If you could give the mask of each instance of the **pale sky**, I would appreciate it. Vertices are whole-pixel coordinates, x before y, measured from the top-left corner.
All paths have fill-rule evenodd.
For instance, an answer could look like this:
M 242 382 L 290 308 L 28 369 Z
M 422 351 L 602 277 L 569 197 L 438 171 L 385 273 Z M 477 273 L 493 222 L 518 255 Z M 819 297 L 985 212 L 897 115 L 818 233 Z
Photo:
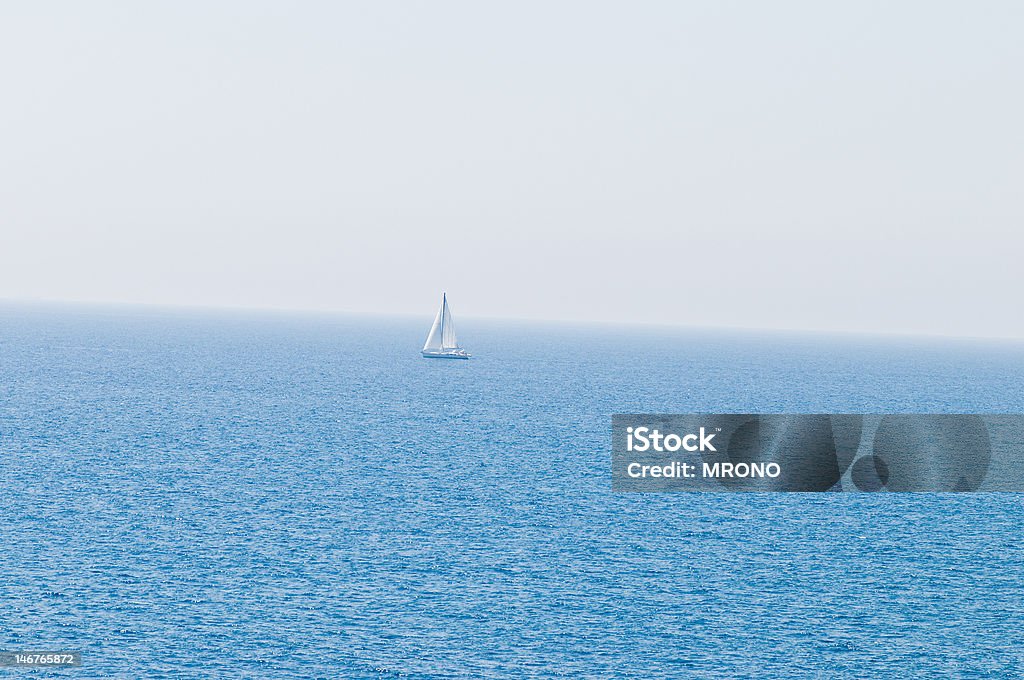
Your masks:
M 1024 4 L 1017 2 L 326 2 L 24 2 L 0 4 L 0 298 L 336 310 L 433 316 L 442 290 L 447 290 L 456 315 L 752 327 L 1024 337 Z

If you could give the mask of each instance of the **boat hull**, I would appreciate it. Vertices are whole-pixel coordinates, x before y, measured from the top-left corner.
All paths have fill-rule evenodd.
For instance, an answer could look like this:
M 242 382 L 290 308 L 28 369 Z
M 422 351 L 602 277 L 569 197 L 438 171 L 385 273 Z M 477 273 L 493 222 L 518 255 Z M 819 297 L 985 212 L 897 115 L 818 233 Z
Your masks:
M 471 355 L 463 350 L 441 350 L 435 351 L 425 350 L 420 353 L 425 358 L 452 359 L 469 359 Z

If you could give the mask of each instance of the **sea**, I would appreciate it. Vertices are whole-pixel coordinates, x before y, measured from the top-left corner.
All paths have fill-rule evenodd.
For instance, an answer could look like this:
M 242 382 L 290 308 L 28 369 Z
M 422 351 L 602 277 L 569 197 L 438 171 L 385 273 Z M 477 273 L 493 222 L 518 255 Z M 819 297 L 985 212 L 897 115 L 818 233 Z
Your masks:
M 611 491 L 610 416 L 614 413 L 1024 413 L 1024 343 L 458 319 L 469 361 L 425 360 L 418 355 L 431 318 L 4 303 L 0 308 L 0 650 L 80 651 L 81 667 L 0 670 L 0 676 L 85 678 L 332 678 L 1003 677 L 1024 675 L 1024 505 L 1021 494 L 767 493 L 616 494 Z

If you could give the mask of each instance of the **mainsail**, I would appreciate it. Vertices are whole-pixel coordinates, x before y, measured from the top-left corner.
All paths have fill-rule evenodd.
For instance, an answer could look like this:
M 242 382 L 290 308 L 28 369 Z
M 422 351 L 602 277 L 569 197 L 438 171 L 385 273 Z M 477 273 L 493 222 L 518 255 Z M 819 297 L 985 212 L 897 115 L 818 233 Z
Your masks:
M 446 295 L 443 295 L 442 304 L 428 334 L 423 351 L 441 351 L 458 348 L 458 344 L 451 312 L 447 302 Z

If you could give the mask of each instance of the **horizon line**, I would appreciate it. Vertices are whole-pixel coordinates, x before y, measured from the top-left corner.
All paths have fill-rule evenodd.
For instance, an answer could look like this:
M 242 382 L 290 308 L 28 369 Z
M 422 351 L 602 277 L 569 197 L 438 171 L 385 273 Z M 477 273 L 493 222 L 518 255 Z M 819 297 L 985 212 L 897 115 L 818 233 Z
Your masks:
M 998 335 L 957 335 L 942 333 L 845 329 L 774 327 L 734 325 L 700 325 L 666 322 L 640 321 L 618 321 L 603 319 L 564 319 L 545 317 L 530 317 L 459 314 L 460 318 L 487 321 L 521 322 L 573 326 L 604 326 L 624 328 L 630 327 L 703 331 L 732 331 L 750 334 L 768 334 L 877 337 L 899 339 L 921 339 L 963 341 L 983 341 L 1005 343 L 1023 343 L 1024 336 Z M 87 308 L 124 308 L 142 310 L 166 310 L 239 313 L 250 312 L 287 315 L 291 314 L 309 316 L 337 316 L 410 319 L 432 317 L 436 312 L 413 313 L 409 312 L 379 312 L 357 311 L 338 308 L 286 307 L 271 306 L 149 302 L 58 298 L 34 298 L 0 297 L 0 304 L 82 307 Z

